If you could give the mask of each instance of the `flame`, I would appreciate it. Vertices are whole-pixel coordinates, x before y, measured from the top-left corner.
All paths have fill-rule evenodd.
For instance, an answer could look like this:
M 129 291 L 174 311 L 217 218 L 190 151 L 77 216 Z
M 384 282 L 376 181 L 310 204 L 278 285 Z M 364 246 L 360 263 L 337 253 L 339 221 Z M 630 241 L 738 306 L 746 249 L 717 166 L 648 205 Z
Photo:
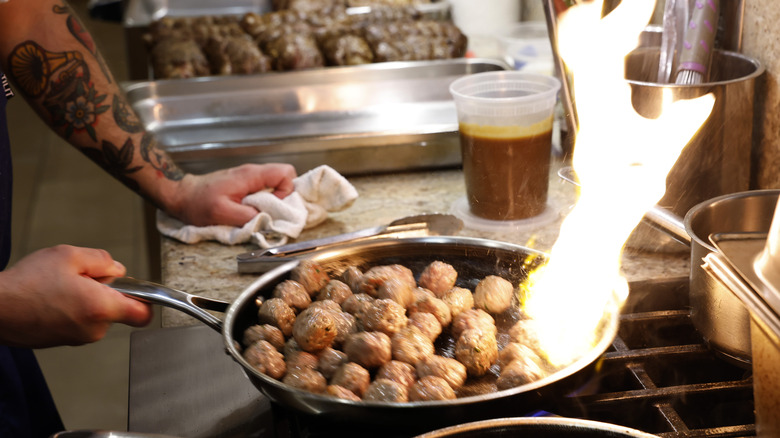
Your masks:
M 623 2 L 607 16 L 602 18 L 602 1 L 582 3 L 568 10 L 560 19 L 559 52 L 572 72 L 572 84 L 580 123 L 572 163 L 580 181 L 580 192 L 577 203 L 562 225 L 558 239 L 552 249 L 547 264 L 531 274 L 525 288 L 524 306 L 529 315 L 535 320 L 543 349 L 552 363 L 563 366 L 591 350 L 598 341 L 598 328 L 606 312 L 617 312 L 628 295 L 627 281 L 620 275 L 620 260 L 624 244 L 647 210 L 660 200 L 664 193 L 666 177 L 683 148 L 709 115 L 715 100 L 710 94 L 694 100 L 672 102 L 669 92 L 664 97 L 664 112 L 656 119 L 645 119 L 636 113 L 631 104 L 630 86 L 624 79 L 624 58 L 635 46 L 639 34 L 647 24 L 654 8 L 654 0 L 632 0 Z

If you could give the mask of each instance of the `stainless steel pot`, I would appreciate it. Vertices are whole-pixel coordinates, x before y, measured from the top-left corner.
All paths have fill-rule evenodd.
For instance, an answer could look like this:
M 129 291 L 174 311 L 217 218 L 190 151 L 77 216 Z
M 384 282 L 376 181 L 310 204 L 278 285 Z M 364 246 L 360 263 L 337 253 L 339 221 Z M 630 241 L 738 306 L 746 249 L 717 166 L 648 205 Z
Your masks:
M 475 422 L 449 427 L 421 435 L 416 438 L 480 438 L 516 436 L 526 438 L 559 437 L 611 437 L 616 438 L 620 437 L 649 438 L 658 436 L 621 426 L 587 420 L 556 417 L 525 417 L 521 418 L 504 418 Z
M 328 421 L 348 421 L 406 428 L 407 432 L 423 425 L 428 429 L 488 418 L 523 415 L 530 411 L 546 407 L 583 383 L 592 375 L 599 359 L 611 344 L 617 331 L 619 310 L 607 313 L 598 333 L 598 343 L 586 354 L 571 364 L 541 380 L 507 390 L 495 391 L 494 382 L 479 380 L 489 390 L 479 394 L 453 400 L 399 403 L 357 402 L 338 399 L 293 388 L 254 369 L 241 355 L 236 340 L 241 339 L 246 328 L 257 323 L 256 297 L 270 295 L 277 284 L 287 279 L 298 262 L 292 261 L 261 276 L 241 293 L 227 308 L 225 319 L 221 321 L 205 309 L 217 309 L 227 304 L 171 290 L 162 286 L 130 279 L 117 279 L 111 285 L 121 292 L 183 311 L 201 320 L 222 334 L 226 351 L 239 363 L 252 383 L 274 402 L 302 413 L 317 417 L 327 417 Z M 386 239 L 346 244 L 308 255 L 329 271 L 339 272 L 351 265 L 363 268 L 382 264 L 399 263 L 409 267 L 417 276 L 431 261 L 440 260 L 451 264 L 459 272 L 458 285 L 473 290 L 477 282 L 488 275 L 501 275 L 516 284 L 526 277 L 528 259 L 545 258 L 544 254 L 521 246 L 491 240 L 461 237 L 434 236 L 402 239 Z
M 752 359 L 750 333 L 750 315 L 741 301 L 719 282 L 714 280 L 702 268 L 704 256 L 716 250 L 709 240 L 711 234 L 735 232 L 768 232 L 772 221 L 780 190 L 753 190 L 724 195 L 699 203 L 689 210 L 683 219 L 660 207 L 653 208 L 645 218 L 648 223 L 689 246 L 691 250 L 690 299 L 692 321 L 711 347 L 726 359 L 740 366 L 749 367 Z

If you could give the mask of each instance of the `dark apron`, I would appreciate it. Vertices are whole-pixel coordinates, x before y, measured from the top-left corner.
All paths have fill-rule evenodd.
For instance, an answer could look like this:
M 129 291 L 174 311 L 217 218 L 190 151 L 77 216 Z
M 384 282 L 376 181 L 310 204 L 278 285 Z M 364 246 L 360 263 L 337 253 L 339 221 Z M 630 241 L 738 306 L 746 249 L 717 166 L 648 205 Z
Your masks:
M 64 429 L 63 425 L 32 350 L 0 346 L 0 438 L 44 438 Z M 11 204 L 12 182 L 10 147 L 7 127 L 6 106 L 8 98 L 13 96 L 5 75 L 0 72 L 0 79 L 3 91 L 0 95 L 0 270 L 4 269 L 9 260 L 11 240 Z

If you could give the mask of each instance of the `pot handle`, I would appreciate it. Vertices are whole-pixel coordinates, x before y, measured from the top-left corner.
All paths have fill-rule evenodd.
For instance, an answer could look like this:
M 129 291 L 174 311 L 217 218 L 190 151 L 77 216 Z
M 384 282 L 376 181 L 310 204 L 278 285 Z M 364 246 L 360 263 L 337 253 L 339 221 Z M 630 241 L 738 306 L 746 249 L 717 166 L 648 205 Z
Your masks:
M 208 310 L 225 313 L 229 307 L 229 303 L 222 301 L 193 295 L 156 283 L 137 279 L 130 277 L 118 277 L 106 282 L 107 285 L 126 295 L 141 301 L 166 306 L 183 312 L 199 320 L 218 332 L 222 333 L 223 321 L 206 311 Z
M 667 209 L 656 205 L 646 212 L 643 221 L 652 227 L 663 232 L 679 242 L 689 247 L 691 246 L 691 237 L 686 230 L 683 219 L 674 213 Z

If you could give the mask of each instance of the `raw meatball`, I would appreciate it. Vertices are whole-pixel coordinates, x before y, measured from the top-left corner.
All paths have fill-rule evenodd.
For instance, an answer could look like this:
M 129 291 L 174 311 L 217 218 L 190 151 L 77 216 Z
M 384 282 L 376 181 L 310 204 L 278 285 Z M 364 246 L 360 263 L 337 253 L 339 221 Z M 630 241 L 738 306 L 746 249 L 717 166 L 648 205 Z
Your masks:
M 415 367 L 408 363 L 395 360 L 391 360 L 391 361 L 381 366 L 374 377 L 377 379 L 384 379 L 391 380 L 406 386 L 409 386 L 415 382 L 417 378 Z
M 329 382 L 333 385 L 337 385 L 346 388 L 358 396 L 362 396 L 370 384 L 371 380 L 369 372 L 363 367 L 353 362 L 348 362 L 341 366 L 336 372 Z
M 465 330 L 472 329 L 479 329 L 483 331 L 492 331 L 493 335 L 497 334 L 497 329 L 493 317 L 483 310 L 479 309 L 471 309 L 461 313 L 453 319 L 451 330 L 453 338 L 457 339 Z
M 363 274 L 360 285 L 359 290 L 373 297 L 377 297 L 377 292 L 381 285 L 389 279 L 395 279 L 408 284 L 410 288 L 415 288 L 417 285 L 411 270 L 401 265 L 393 264 L 395 265 L 388 265 L 378 266 L 371 268 Z
M 273 297 L 282 299 L 287 304 L 295 310 L 300 311 L 308 307 L 311 302 L 311 298 L 303 286 L 299 283 L 293 280 L 286 280 L 276 285 L 273 292 Z
M 246 361 L 256 370 L 273 378 L 278 379 L 285 375 L 286 371 L 286 366 L 284 356 L 272 345 L 268 341 L 260 340 L 252 345 L 244 351 L 243 355 Z
M 338 398 L 353 401 L 361 401 L 360 397 L 359 397 L 352 392 L 345 388 L 335 385 L 328 385 L 326 388 L 325 394 Z
M 474 293 L 474 304 L 475 308 L 482 309 L 491 314 L 498 314 L 503 312 L 511 306 L 514 293 L 514 288 L 510 282 L 498 276 L 488 276 L 479 282 L 476 287 Z
M 288 371 L 292 369 L 299 368 L 306 368 L 317 369 L 318 364 L 318 360 L 317 356 L 307 352 L 303 351 L 297 351 L 285 356 L 285 360 Z
M 340 305 L 348 298 L 353 295 L 352 291 L 346 283 L 335 279 L 329 281 L 325 286 L 318 294 L 316 300 L 331 300 Z
M 329 311 L 311 307 L 305 310 L 296 318 L 293 328 L 293 336 L 297 343 L 304 351 L 315 352 L 330 346 L 337 334 L 336 322 Z
M 331 378 L 339 367 L 348 362 L 347 354 L 343 352 L 329 347 L 323 350 L 320 354 L 318 360 L 317 368 L 327 379 Z
M 437 319 L 442 327 L 446 327 L 452 322 L 452 316 L 449 306 L 442 300 L 432 295 L 424 295 L 415 302 L 415 303 L 408 307 L 408 311 L 410 314 L 419 312 L 432 313 Z
M 449 307 L 454 318 L 459 314 L 474 307 L 474 298 L 470 290 L 458 287 L 454 287 L 445 293 L 442 299 Z
M 376 292 L 376 297 L 379 299 L 390 299 L 405 307 L 409 306 L 414 300 L 413 290 L 415 287 L 404 280 L 399 278 L 388 278 L 379 286 Z
M 340 280 L 349 286 L 349 287 L 353 293 L 359 293 L 362 282 L 363 273 L 355 266 L 351 266 L 346 269 L 340 276 Z
M 368 369 L 372 369 L 377 368 L 390 361 L 392 356 L 391 341 L 388 335 L 380 332 L 359 332 L 349 336 L 344 346 L 344 351 L 347 355 L 350 361 L 357 363 Z
M 361 293 L 357 293 L 346 299 L 342 304 L 342 310 L 353 315 L 354 316 L 359 318 L 366 309 L 375 299 L 366 294 Z
M 420 286 L 429 290 L 435 294 L 438 298 L 442 298 L 446 292 L 453 288 L 457 279 L 457 271 L 450 265 L 441 261 L 434 261 L 425 268 L 421 274 L 418 282 Z
M 303 351 L 293 337 L 289 337 L 285 344 L 282 352 L 285 357 L 295 354 L 300 351 Z
M 451 400 L 456 398 L 456 394 L 444 379 L 434 376 L 425 376 L 416 382 L 409 388 L 408 395 L 409 401 Z
M 422 360 L 416 364 L 416 373 L 419 378 L 427 376 L 435 376 L 444 379 L 452 389 L 457 390 L 464 384 L 467 377 L 467 371 L 465 366 L 456 359 L 441 356 L 437 355 L 433 355 Z
M 292 333 L 293 325 L 296 318 L 294 310 L 280 298 L 272 298 L 263 302 L 259 309 L 258 314 L 259 322 L 273 325 L 280 329 L 285 336 L 290 336 Z
M 332 346 L 339 347 L 343 345 L 349 335 L 358 331 L 357 322 L 355 317 L 348 313 L 340 311 L 330 312 L 336 326 L 337 333 L 333 341 Z
M 501 390 L 511 388 L 532 382 L 543 378 L 546 374 L 538 364 L 529 358 L 525 357 L 516 359 L 512 361 L 503 368 L 496 382 L 497 387 Z
M 428 337 L 431 341 L 435 341 L 442 332 L 442 327 L 437 318 L 432 314 L 424 312 L 416 312 L 408 315 L 408 325 L 416 327 Z
M 324 392 L 327 385 L 327 381 L 324 376 L 314 369 L 310 368 L 294 368 L 296 369 L 289 370 L 282 380 L 283 383 L 293 387 L 315 393 L 320 393 Z
M 339 312 L 342 310 L 340 305 L 334 301 L 329 299 L 318 301 L 313 301 L 309 307 L 314 308 L 325 310 L 331 312 Z
M 455 348 L 455 358 L 465 366 L 469 375 L 477 376 L 481 376 L 488 372 L 489 368 L 497 361 L 498 355 L 497 341 L 494 333 L 487 332 L 477 329 L 470 329 L 463 332 L 457 340 Z
M 401 384 L 387 379 L 377 379 L 370 384 L 363 397 L 363 400 L 367 401 L 390 402 L 404 402 L 408 401 L 408 393 L 407 386 Z
M 284 347 L 285 339 L 283 334 L 280 329 L 269 324 L 258 324 L 247 328 L 244 332 L 242 341 L 244 346 L 248 347 L 260 340 L 264 340 L 267 341 L 276 348 L 280 350 Z
M 381 332 L 391 336 L 407 325 L 406 309 L 401 305 L 394 301 L 389 299 L 375 299 L 365 310 L 362 315 L 358 316 L 364 330 Z
M 330 278 L 328 274 L 320 264 L 312 260 L 305 259 L 300 261 L 298 265 L 291 271 L 290 278 L 303 285 L 306 291 L 312 296 L 321 290 L 330 280 Z
M 432 340 L 427 336 L 418 328 L 414 326 L 407 326 L 396 333 L 391 337 L 393 359 L 408 363 L 414 365 L 420 360 L 433 355 L 435 350 Z

